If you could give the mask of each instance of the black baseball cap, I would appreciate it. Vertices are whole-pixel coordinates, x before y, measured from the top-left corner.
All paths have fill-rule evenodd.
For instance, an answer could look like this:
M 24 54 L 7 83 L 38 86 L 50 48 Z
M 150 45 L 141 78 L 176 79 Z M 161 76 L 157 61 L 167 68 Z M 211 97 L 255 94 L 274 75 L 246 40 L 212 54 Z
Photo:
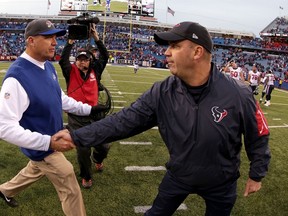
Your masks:
M 50 21 L 46 19 L 36 19 L 30 22 L 29 22 L 25 29 L 25 33 L 24 36 L 26 40 L 29 36 L 46 35 L 52 35 L 56 34 L 57 38 L 59 36 L 63 36 L 66 34 L 66 30 L 64 29 L 56 29 L 51 21 Z
M 91 56 L 91 55 L 90 51 L 84 50 L 83 50 L 79 51 L 79 53 L 77 55 L 76 59 L 77 59 L 81 56 L 84 56 L 88 58 L 88 60 Z
M 98 50 L 98 47 L 93 44 L 89 46 L 88 49 L 88 50 L 93 51 L 94 50 Z
M 154 41 L 160 45 L 169 45 L 169 42 L 176 41 L 184 40 L 186 39 L 204 47 L 209 53 L 211 53 L 213 48 L 213 43 L 210 35 L 207 29 L 198 23 L 186 21 L 177 24 L 170 30 L 171 31 L 155 33 L 154 36 Z

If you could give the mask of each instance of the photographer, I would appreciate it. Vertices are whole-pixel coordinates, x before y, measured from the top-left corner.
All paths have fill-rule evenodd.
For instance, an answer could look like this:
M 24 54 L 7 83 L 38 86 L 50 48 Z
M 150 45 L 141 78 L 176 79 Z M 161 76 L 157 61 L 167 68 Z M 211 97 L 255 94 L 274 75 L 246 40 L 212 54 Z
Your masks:
M 94 23 L 90 23 L 90 35 L 94 40 L 99 50 L 99 56 L 98 60 L 89 50 L 84 49 L 80 49 L 76 57 L 76 62 L 73 64 L 70 63 L 69 59 L 72 48 L 75 41 L 71 39 L 68 40 L 63 50 L 59 63 L 66 81 L 67 89 L 67 95 L 68 95 L 78 101 L 81 101 L 90 105 L 94 106 L 98 104 L 99 89 L 101 76 L 104 70 L 108 60 L 108 52 L 102 41 L 100 40 Z M 77 157 L 80 168 L 80 175 L 82 179 L 82 186 L 89 189 L 92 185 L 91 166 L 92 165 L 90 157 L 91 155 L 91 147 L 77 147 Z M 103 113 L 97 116 L 80 116 L 68 114 L 68 129 L 76 129 L 90 124 L 94 121 L 105 117 L 105 110 Z M 105 144 L 95 147 L 93 150 L 92 159 L 98 172 L 103 170 L 103 161 L 107 156 L 111 144 Z

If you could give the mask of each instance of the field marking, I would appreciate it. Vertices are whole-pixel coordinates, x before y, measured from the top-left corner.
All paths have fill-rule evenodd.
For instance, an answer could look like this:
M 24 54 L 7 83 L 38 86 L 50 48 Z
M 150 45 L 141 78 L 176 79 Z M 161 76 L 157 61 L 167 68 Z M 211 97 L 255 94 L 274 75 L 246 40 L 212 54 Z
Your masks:
M 287 102 L 286 104 L 282 103 L 273 103 L 272 101 L 271 105 L 275 105 L 288 106 Z
M 105 87 L 107 87 L 110 91 L 110 88 L 114 88 L 119 89 L 118 86 L 117 86 L 113 84 L 114 85 L 105 85 Z
M 288 93 L 288 91 L 284 89 L 275 88 L 275 90 L 280 91 L 278 92 Z M 273 95 L 273 97 L 284 97 L 287 98 L 284 96 Z
M 106 85 L 106 87 L 110 92 L 113 91 L 118 91 L 119 89 L 115 87 L 116 88 L 111 87 L 107 87 Z
M 126 95 L 124 94 L 129 95 L 140 95 L 144 93 L 127 92 L 115 91 L 110 91 L 111 95 L 112 94 L 124 95 L 122 94 Z M 111 96 L 114 97 L 114 95 Z
M 282 96 L 280 95 L 273 95 L 273 99 L 274 97 L 287 99 L 287 95 Z M 284 92 L 284 91 L 283 90 L 283 92 Z M 285 92 L 286 94 L 286 91 Z
M 125 171 L 162 171 L 167 169 L 163 166 L 127 166 L 123 169 L 125 169 Z
M 119 95 L 123 94 L 119 91 L 110 91 L 111 94 L 121 94 Z
M 155 80 L 155 75 L 151 76 L 147 76 L 146 74 L 146 77 L 144 73 L 143 72 L 140 76 L 139 74 L 136 75 L 138 79 L 139 78 L 151 79 Z M 113 74 L 113 77 L 117 77 L 116 76 L 120 77 L 124 77 L 131 78 L 131 74 L 122 74 L 118 73 L 116 74 L 117 73 Z M 165 76 L 157 76 L 159 77 L 163 78 L 161 77 L 165 78 Z
M 286 124 L 285 124 L 281 126 L 269 126 L 267 127 L 272 129 L 273 128 L 288 128 L 288 125 Z
M 113 99 L 114 104 L 115 102 L 118 103 L 127 103 L 127 101 L 114 100 Z
M 133 81 L 133 84 L 147 84 L 152 85 L 156 82 L 138 82 L 140 81 L 136 82 L 138 81 Z M 114 82 L 130 83 L 131 83 L 130 79 L 129 81 L 117 80 L 115 81 L 114 79 Z
M 120 92 L 121 94 L 132 95 L 140 95 L 144 93 L 142 93 L 128 92 Z
M 121 106 L 123 107 L 117 106 L 113 106 L 114 109 L 122 109 L 126 107 Z
M 281 118 L 272 118 L 272 120 L 277 121 L 281 120 Z
M 124 141 L 120 141 L 120 144 L 123 145 L 152 145 L 152 142 L 132 142 Z
M 134 206 L 134 212 L 137 213 L 144 213 L 152 207 L 153 206 Z M 177 209 L 178 210 L 187 210 L 187 208 L 186 204 L 182 203 Z

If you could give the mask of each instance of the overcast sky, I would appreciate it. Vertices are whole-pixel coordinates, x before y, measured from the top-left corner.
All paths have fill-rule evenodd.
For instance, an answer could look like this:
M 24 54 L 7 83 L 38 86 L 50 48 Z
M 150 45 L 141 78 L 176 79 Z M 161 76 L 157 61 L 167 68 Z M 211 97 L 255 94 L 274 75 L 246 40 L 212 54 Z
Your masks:
M 155 18 L 157 18 L 159 22 L 175 24 L 182 21 L 191 21 L 198 22 L 208 28 L 214 28 L 219 29 L 252 32 L 257 36 L 259 36 L 259 32 L 263 29 L 278 16 L 283 16 L 288 15 L 288 0 L 196 0 L 155 0 Z M 60 9 L 60 0 L 50 0 L 51 4 L 49 10 L 47 10 L 48 0 L 0 0 L 0 13 L 53 15 L 57 15 Z M 168 5 L 175 12 L 174 16 L 166 12 Z

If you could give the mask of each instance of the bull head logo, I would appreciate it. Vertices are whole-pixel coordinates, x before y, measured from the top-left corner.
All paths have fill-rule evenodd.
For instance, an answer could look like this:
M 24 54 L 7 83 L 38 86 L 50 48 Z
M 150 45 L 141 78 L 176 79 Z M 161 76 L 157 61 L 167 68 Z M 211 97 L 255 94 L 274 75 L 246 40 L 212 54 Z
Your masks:
M 215 106 L 214 105 L 211 109 L 213 117 L 214 117 L 214 121 L 218 123 L 226 116 L 227 116 L 228 113 L 224 108 L 223 112 L 218 111 L 218 108 L 220 107 Z

